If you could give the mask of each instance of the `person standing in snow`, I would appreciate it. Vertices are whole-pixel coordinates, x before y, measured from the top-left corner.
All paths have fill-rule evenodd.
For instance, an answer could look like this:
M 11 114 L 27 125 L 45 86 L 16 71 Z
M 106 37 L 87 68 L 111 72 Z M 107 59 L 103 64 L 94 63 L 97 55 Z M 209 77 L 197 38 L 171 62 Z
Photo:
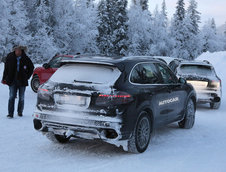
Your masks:
M 19 98 L 17 112 L 18 112 L 18 116 L 21 117 L 23 116 L 24 102 L 24 98 L 26 86 L 28 86 L 28 81 L 32 74 L 34 69 L 34 66 L 32 62 L 29 57 L 25 54 L 26 48 L 26 47 L 18 45 L 13 47 L 13 51 L 7 55 L 5 63 L 3 76 L 2 81 L 2 83 L 8 85 L 9 87 L 9 94 L 8 109 L 8 113 L 7 117 L 9 118 L 13 118 L 14 110 L 15 99 L 17 94 L 17 91 L 19 91 Z

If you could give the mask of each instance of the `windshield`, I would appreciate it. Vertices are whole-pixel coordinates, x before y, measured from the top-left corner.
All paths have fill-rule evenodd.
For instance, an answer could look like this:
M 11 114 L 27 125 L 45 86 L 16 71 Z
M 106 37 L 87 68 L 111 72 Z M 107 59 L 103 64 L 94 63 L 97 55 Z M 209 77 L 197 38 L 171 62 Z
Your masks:
M 187 64 L 185 65 L 181 65 L 179 73 L 183 75 L 195 75 L 199 76 L 200 75 L 205 76 L 209 76 L 214 74 L 213 71 L 210 66 L 200 65 L 193 65 Z
M 50 79 L 50 80 L 54 82 L 65 83 L 87 84 L 114 84 L 114 83 L 119 77 L 121 73 L 118 69 L 118 68 L 110 66 L 105 65 L 93 64 L 83 64 L 80 63 L 76 64 L 67 64 L 58 69 Z

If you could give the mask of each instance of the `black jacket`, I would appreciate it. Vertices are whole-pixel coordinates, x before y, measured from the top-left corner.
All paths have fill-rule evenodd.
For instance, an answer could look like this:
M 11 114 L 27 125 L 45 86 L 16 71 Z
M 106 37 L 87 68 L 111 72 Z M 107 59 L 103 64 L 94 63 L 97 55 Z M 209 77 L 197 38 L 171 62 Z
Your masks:
M 19 72 L 17 72 L 17 58 L 14 52 L 8 54 L 8 55 L 6 58 L 5 66 L 3 76 L 3 81 L 6 81 L 6 84 L 10 86 L 11 85 L 12 85 L 14 80 L 18 80 L 21 86 L 28 86 L 28 81 L 32 74 L 33 74 L 34 66 L 32 62 L 28 56 L 23 51 L 21 57 L 20 61 Z

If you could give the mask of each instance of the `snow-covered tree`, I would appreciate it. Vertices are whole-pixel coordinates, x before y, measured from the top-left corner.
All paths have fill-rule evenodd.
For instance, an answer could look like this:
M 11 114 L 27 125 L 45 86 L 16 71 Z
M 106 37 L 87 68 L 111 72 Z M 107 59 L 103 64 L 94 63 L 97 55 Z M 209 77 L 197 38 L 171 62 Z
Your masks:
M 1 0 L 0 7 L 1 11 L 0 9 L 0 61 L 1 59 L 1 58 L 5 57 L 10 49 L 9 49 L 7 45 L 8 44 L 8 40 L 9 28 L 10 30 L 9 25 L 9 21 L 8 17 L 10 16 L 10 11 L 8 7 L 7 1 L 5 0 Z
M 163 56 L 169 56 L 173 47 L 173 41 L 169 35 L 168 28 L 168 22 L 166 9 L 165 2 L 163 0 L 162 9 L 160 13 L 157 6 L 156 8 L 153 15 L 152 34 L 152 44 L 150 44 L 150 54 L 154 55 Z
M 185 7 L 184 0 L 178 0 L 175 14 L 174 15 L 171 26 L 171 34 L 175 41 L 174 46 L 173 52 L 172 55 L 174 57 L 187 59 L 189 56 L 189 54 L 186 48 L 185 42 L 187 38 L 185 32 L 187 32 L 187 30 L 184 22 L 185 16 L 185 10 L 184 5 Z
M 129 47 L 128 51 L 130 55 L 148 55 L 150 52 L 149 47 L 150 49 L 151 37 L 151 29 L 152 25 L 151 21 L 151 15 L 149 11 L 147 10 L 143 10 L 141 5 L 138 3 L 133 3 L 129 10 L 128 15 L 129 19 L 128 24 L 128 31 L 129 43 Z
M 186 16 L 184 20 L 185 29 L 186 29 L 184 33 L 185 35 L 186 40 L 185 41 L 185 47 L 188 53 L 188 57 L 185 57 L 190 60 L 194 60 L 200 54 L 201 50 L 201 44 L 199 32 L 199 25 L 201 17 L 200 16 L 200 12 L 197 11 L 197 2 L 194 0 L 190 0 L 190 3 L 187 11 Z
M 36 19 L 35 28 L 33 31 L 32 38 L 29 42 L 29 45 L 30 53 L 32 53 L 32 58 L 33 58 L 35 62 L 42 63 L 47 61 L 58 52 L 58 50 L 55 43 L 53 35 L 53 27 L 55 23 L 55 19 L 53 15 L 52 4 L 50 4 L 54 1 L 44 0 L 37 0 L 35 6 L 36 7 L 34 11 Z
M 98 34 L 97 25 L 97 8 L 93 1 L 89 0 L 88 1 L 80 0 L 76 0 L 75 7 L 75 12 L 73 20 L 74 20 L 74 27 L 73 33 L 74 31 L 73 38 L 74 38 L 73 47 L 71 48 L 72 52 L 77 53 L 77 52 L 82 53 L 95 53 L 99 52 L 96 43 L 96 38 Z
M 224 28 L 225 26 L 224 31 L 223 39 L 224 45 L 224 49 L 226 52 L 226 23 L 225 21 L 225 25 Z
M 16 44 L 27 45 L 29 40 L 30 40 L 30 34 L 28 30 L 29 20 L 25 6 L 24 1 L 18 0 L 7 0 L 7 3 L 10 11 L 10 15 L 8 16 L 9 28 L 10 28 L 7 37 L 7 45 L 8 49 L 9 47 L 11 48 Z
M 203 48 L 203 52 L 210 51 L 210 52 L 219 51 L 223 50 L 224 43 L 223 42 L 220 38 L 219 34 L 218 36 L 217 33 L 216 28 L 215 21 L 216 20 L 212 19 L 208 21 L 207 21 L 205 25 L 204 25 L 202 30 L 201 33 L 203 44 L 202 42 Z
M 64 53 L 70 53 L 73 46 L 73 44 L 75 40 L 74 34 L 75 32 L 75 22 L 74 18 L 75 8 L 75 2 L 74 2 L 70 0 L 63 0 L 65 1 L 59 0 L 55 0 L 54 2 L 53 15 L 54 13 L 56 23 L 53 30 L 53 34 L 56 45 L 59 49 L 59 52 Z
M 148 10 L 148 0 L 133 0 L 133 4 L 141 7 L 143 11 L 144 10 Z
M 201 16 L 200 18 L 201 13 L 198 11 L 197 10 L 197 2 L 194 0 L 190 0 L 190 2 L 187 12 L 189 18 L 190 16 L 192 27 L 193 25 L 192 34 L 193 32 L 196 36 L 199 32 L 199 24 L 201 23 L 200 19 L 201 21 Z
M 163 0 L 162 5 L 161 14 L 163 17 L 165 27 L 168 27 L 168 23 L 167 10 L 166 4 L 165 0 Z
M 98 6 L 98 16 L 99 20 L 98 29 L 97 44 L 99 48 L 101 53 L 108 55 L 125 55 L 127 51 L 128 45 L 128 39 L 127 32 L 128 28 L 127 23 L 128 19 L 127 14 L 127 0 L 114 0 L 116 1 L 108 0 L 101 0 L 101 1 Z

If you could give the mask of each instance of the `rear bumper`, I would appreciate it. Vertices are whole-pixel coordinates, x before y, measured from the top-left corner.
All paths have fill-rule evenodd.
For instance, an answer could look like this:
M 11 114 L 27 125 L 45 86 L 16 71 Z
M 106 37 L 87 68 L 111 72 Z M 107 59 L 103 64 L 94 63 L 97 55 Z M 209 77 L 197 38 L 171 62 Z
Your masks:
M 221 91 L 219 90 L 211 90 L 205 89 L 207 90 L 196 90 L 197 98 L 197 102 L 200 103 L 212 103 L 221 101 Z
M 62 112 L 44 111 L 35 111 L 33 117 L 34 115 L 34 125 L 35 129 L 44 132 L 52 132 L 55 134 L 61 135 L 65 135 L 67 137 L 77 137 L 87 139 L 100 139 L 106 142 L 115 144 L 113 143 L 116 141 L 120 141 L 122 138 L 121 130 L 122 126 L 122 120 L 116 117 L 109 117 L 93 115 L 81 113 L 69 113 L 63 114 Z

